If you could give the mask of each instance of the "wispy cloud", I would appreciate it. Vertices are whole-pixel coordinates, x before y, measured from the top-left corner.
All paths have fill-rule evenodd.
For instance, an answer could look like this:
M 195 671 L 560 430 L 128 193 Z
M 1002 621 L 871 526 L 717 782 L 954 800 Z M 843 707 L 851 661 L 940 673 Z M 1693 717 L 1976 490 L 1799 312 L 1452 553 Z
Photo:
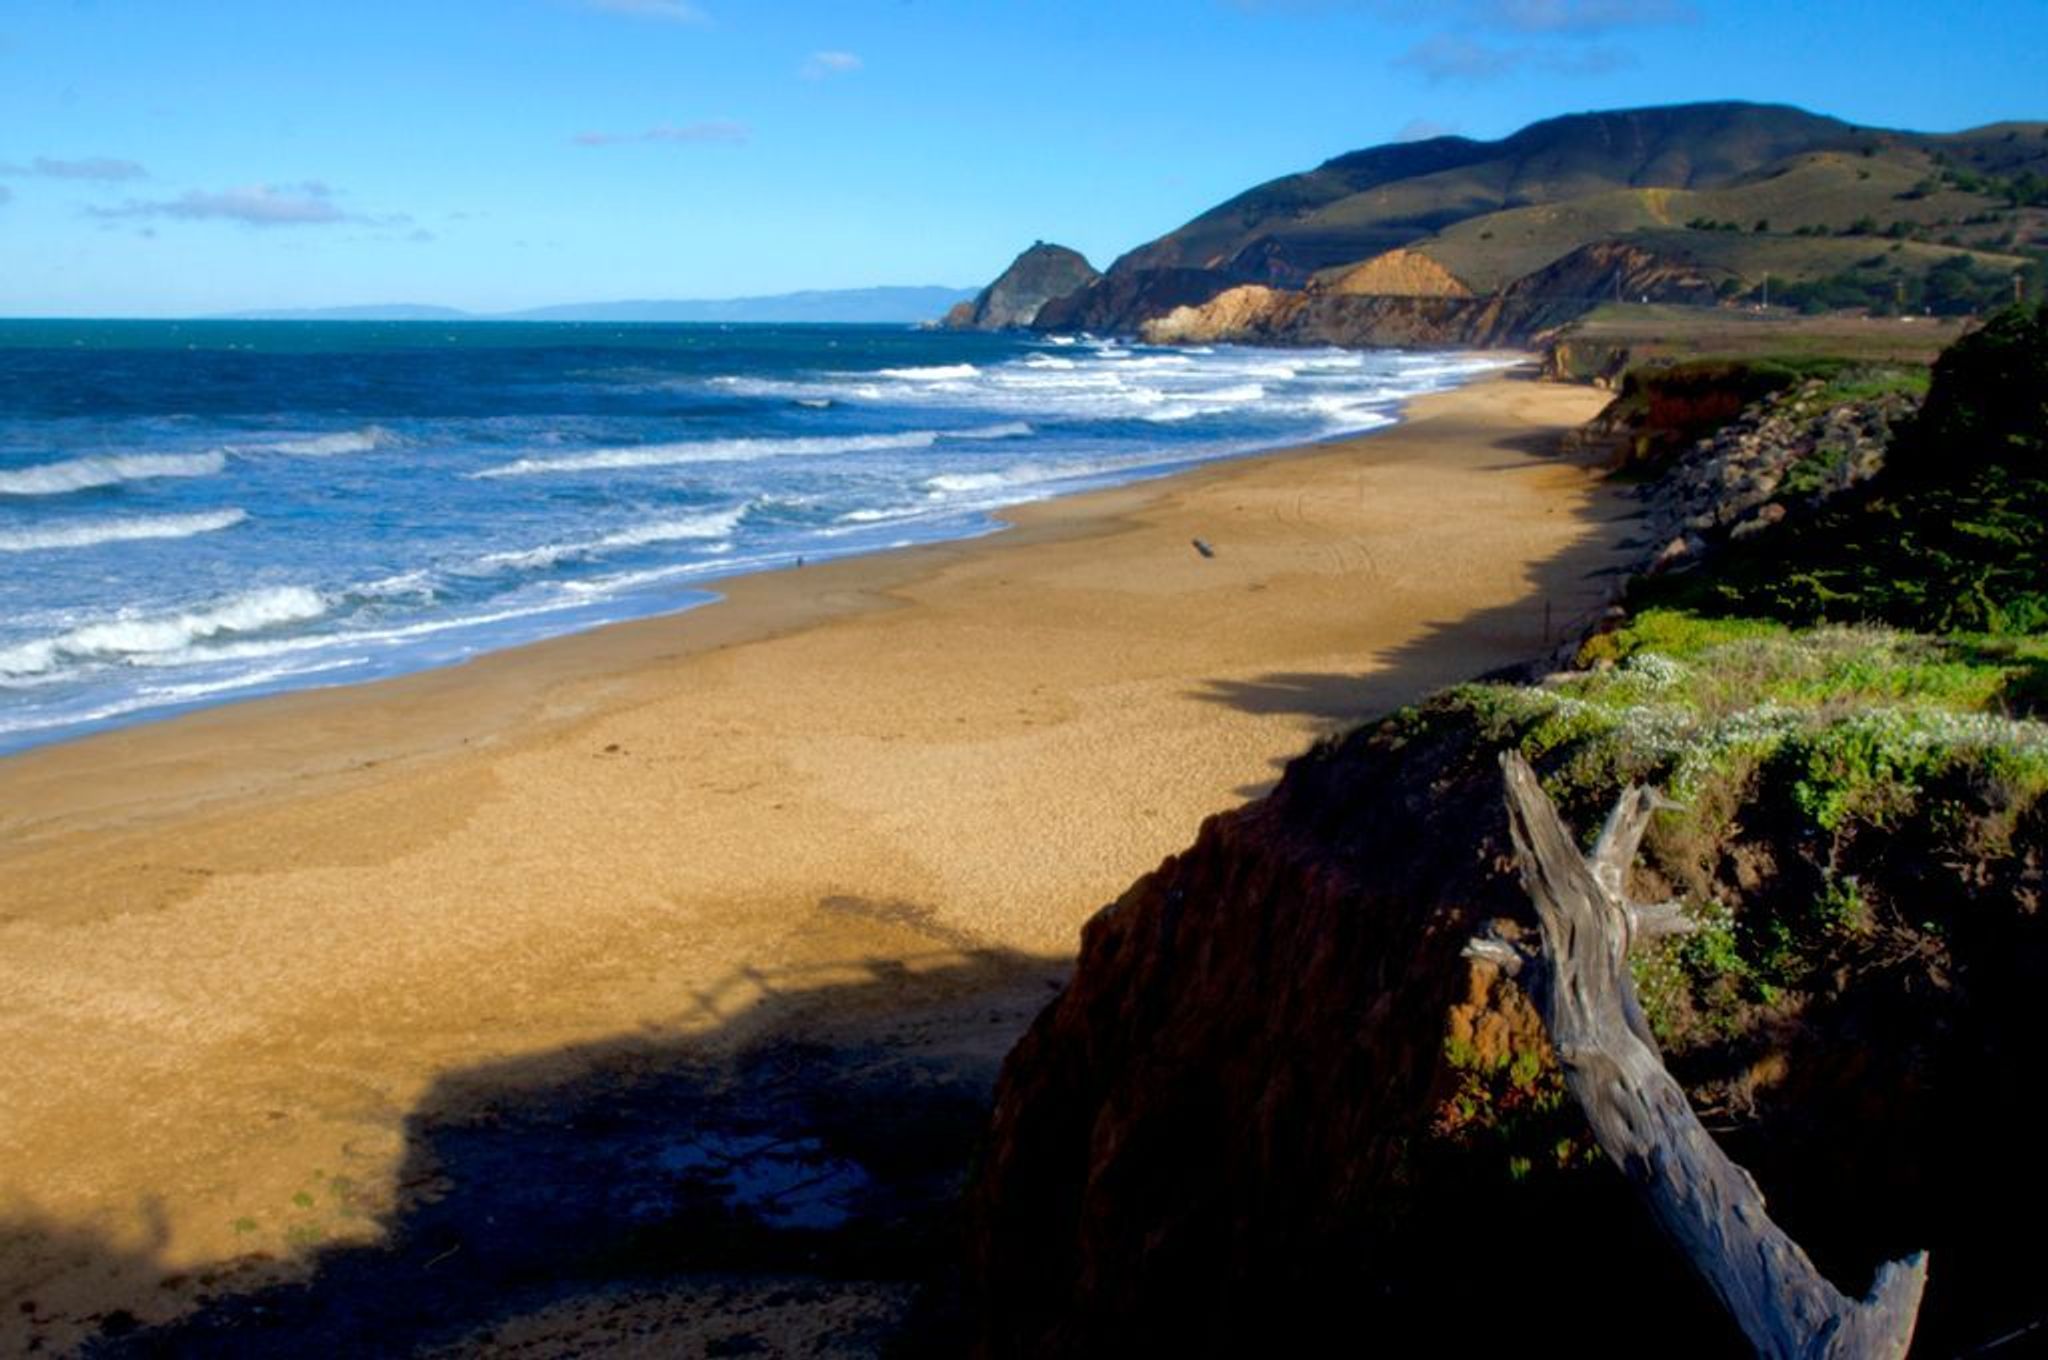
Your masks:
M 1479 82 L 1498 79 L 1512 73 L 1521 62 L 1521 56 L 1516 52 L 1491 46 L 1457 34 L 1443 33 L 1418 43 L 1392 62 L 1395 66 L 1415 69 L 1433 83 L 1449 81 Z
M 684 24 L 702 25 L 710 23 L 710 16 L 701 6 L 688 0 L 581 0 L 582 7 L 593 11 L 643 19 Z
M 1347 11 L 1365 13 L 1392 23 L 1413 24 L 1432 23 L 1464 28 L 1527 33 L 1590 34 L 1625 28 L 1687 23 L 1697 19 L 1697 11 L 1688 0 L 1224 0 L 1232 8 L 1251 14 L 1309 14 Z
M 801 75 L 807 80 L 821 80 L 834 75 L 855 72 L 863 67 L 862 59 L 855 53 L 839 50 L 816 51 L 806 60 L 801 69 Z
M 215 192 L 195 190 L 171 199 L 153 200 L 130 199 L 118 206 L 87 208 L 91 215 L 103 218 L 161 218 L 183 220 L 227 220 L 260 227 L 299 226 L 367 220 L 340 208 L 327 185 L 311 181 L 285 187 L 257 184 Z
M 1243 13 L 1305 16 L 1336 13 L 1365 14 L 1390 25 L 1434 27 L 1438 31 L 1392 61 L 1396 68 L 1415 70 L 1433 83 L 1494 81 L 1525 72 L 1575 77 L 1597 76 L 1634 63 L 1633 54 L 1592 40 L 1619 32 L 1695 22 L 1699 15 L 1691 0 L 1222 0 Z
M 1411 142 L 1427 140 L 1455 134 L 1459 129 L 1455 126 L 1424 117 L 1417 117 L 1409 120 L 1400 127 L 1395 134 L 1394 140 L 1398 142 Z
M 0 185 L 0 206 L 8 203 L 13 197 L 11 190 L 4 185 Z
M 1415 70 L 1433 84 L 1456 82 L 1481 83 L 1499 80 L 1527 71 L 1567 77 L 1593 77 L 1634 65 L 1634 55 L 1608 45 L 1562 49 L 1527 45 L 1495 46 L 1453 33 L 1441 33 L 1419 43 L 1391 62 L 1395 67 Z
M 36 176 L 59 179 L 116 182 L 148 178 L 148 173 L 142 165 L 130 160 L 102 157 L 94 157 L 70 160 L 39 156 L 26 164 L 0 163 L 0 175 L 21 176 Z
M 745 124 L 730 120 L 708 120 L 684 125 L 658 125 L 640 132 L 628 133 L 589 131 L 577 133 L 572 139 L 574 145 L 596 147 L 636 143 L 705 144 L 744 145 L 751 139 L 751 129 Z
M 1504 28 L 1533 33 L 1590 34 L 1632 27 L 1658 26 L 1691 22 L 1698 16 L 1694 8 L 1683 0 L 1484 0 L 1476 17 Z

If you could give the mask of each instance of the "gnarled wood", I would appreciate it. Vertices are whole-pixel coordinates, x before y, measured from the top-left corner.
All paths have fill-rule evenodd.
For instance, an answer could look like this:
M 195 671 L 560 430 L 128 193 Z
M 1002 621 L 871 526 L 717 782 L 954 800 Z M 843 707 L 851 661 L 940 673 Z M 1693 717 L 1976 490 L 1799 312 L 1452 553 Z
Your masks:
M 1649 790 L 1630 788 L 1618 802 L 1590 856 L 1582 855 L 1527 762 L 1511 751 L 1502 756 L 1511 829 L 1521 875 L 1539 914 L 1542 951 L 1499 940 L 1474 941 L 1467 953 L 1500 965 L 1525 988 L 1547 1025 L 1570 1091 L 1585 1111 L 1599 1145 L 1641 1193 L 1659 1223 L 1699 1270 L 1761 1356 L 1785 1360 L 1865 1360 L 1906 1355 L 1927 1275 L 1925 1252 L 1882 1267 L 1866 1300 L 1849 1300 L 1821 1275 L 1800 1247 L 1771 1221 L 1755 1181 L 1716 1146 L 1664 1065 L 1636 996 L 1626 957 L 1636 942 L 1687 928 L 1675 905 L 1631 906 L 1623 889 L 1626 873 L 1659 799 Z

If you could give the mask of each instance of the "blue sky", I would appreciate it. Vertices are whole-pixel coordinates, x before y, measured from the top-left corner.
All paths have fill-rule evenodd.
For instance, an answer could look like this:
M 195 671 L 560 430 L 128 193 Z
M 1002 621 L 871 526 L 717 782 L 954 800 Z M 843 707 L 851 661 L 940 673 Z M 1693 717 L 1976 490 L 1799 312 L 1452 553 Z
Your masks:
M 1719 3 L 1701 0 L 412 0 L 0 0 L 0 315 L 180 315 L 247 307 L 421 301 L 488 310 L 594 299 L 725 296 L 888 283 L 981 284 L 1035 238 L 1071 243 L 1100 264 L 1249 185 L 1364 145 L 1442 130 L 1489 138 L 1558 112 L 1722 97 L 1792 102 L 1859 122 L 1937 130 L 2047 115 L 2048 0 Z

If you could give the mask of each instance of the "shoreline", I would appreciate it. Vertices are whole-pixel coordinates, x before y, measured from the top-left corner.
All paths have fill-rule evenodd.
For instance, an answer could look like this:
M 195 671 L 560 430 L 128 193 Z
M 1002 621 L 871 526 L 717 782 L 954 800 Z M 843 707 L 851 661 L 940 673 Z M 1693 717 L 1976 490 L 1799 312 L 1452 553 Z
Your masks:
M 392 527 L 341 509 L 308 513 L 301 545 L 281 546 L 277 528 L 326 495 L 303 456 L 399 450 L 438 436 L 401 416 L 301 438 L 223 425 L 190 467 L 200 443 L 163 446 L 180 467 L 88 468 L 93 477 L 152 478 L 184 497 L 144 519 L 175 538 L 203 535 L 200 593 L 166 592 L 116 559 L 102 567 L 17 601 L 23 627 L 0 645 L 0 669 L 13 675 L 0 708 L 0 757 L 274 695 L 395 678 L 541 642 L 714 603 L 724 581 L 825 561 L 1001 533 L 1009 509 L 1370 432 L 1394 421 L 1412 395 L 1527 360 L 1528 355 L 1428 351 L 1418 366 L 1398 357 L 1287 365 L 1284 380 L 1310 394 L 1273 397 L 1279 431 L 1256 419 L 1190 437 L 1174 421 L 1227 408 L 1185 404 L 1213 388 L 1237 402 L 1247 389 L 1214 386 L 1269 371 L 1269 352 L 1226 348 L 1211 360 L 1184 355 L 1156 360 L 1098 346 L 1146 373 L 1135 380 L 1106 359 L 1047 359 L 1040 346 L 989 337 L 1002 350 L 967 354 L 997 375 L 983 383 L 976 365 L 879 369 L 872 378 L 903 377 L 915 429 L 898 430 L 858 414 L 787 428 L 765 415 L 744 428 L 658 429 L 629 409 L 607 433 L 618 445 L 558 457 L 454 441 L 447 466 L 398 455 L 365 461 L 348 500 L 422 506 Z M 626 467 L 622 505 L 648 492 L 630 469 L 719 462 L 759 446 L 737 482 L 700 467 L 685 506 L 570 514 L 575 497 L 543 483 L 539 501 L 511 475 Z M 855 406 L 884 392 L 824 369 L 798 382 L 716 375 L 704 381 L 766 398 L 782 382 L 797 405 Z M 1112 409 L 1080 421 L 1079 443 L 1068 449 L 1070 379 L 1083 390 L 1136 388 L 1151 404 L 1141 438 L 1120 429 Z M 1060 434 L 1011 418 L 958 426 L 958 415 L 1016 416 L 1014 383 L 1051 384 Z M 60 494 L 78 459 L 68 457 L 0 477 L 22 496 Z M 948 415 L 948 399 L 918 395 L 910 377 L 977 375 L 969 405 Z M 452 487 L 493 487 L 495 498 L 441 514 Z M 902 447 L 913 462 L 882 467 L 880 492 L 859 459 Z M 822 455 L 825 472 L 778 471 L 771 454 Z M 255 461 L 228 486 L 212 484 L 229 457 Z M 350 544 L 427 544 L 381 550 L 358 562 Z M 18 548 L 51 547 L 33 534 L 0 534 Z M 276 562 L 302 551 L 304 559 L 278 579 Z M 1033 365 L 1075 367 L 1082 372 L 1047 376 Z
M 786 1000 L 865 978 L 864 1013 L 973 956 L 1015 960 L 1021 982 L 957 1048 L 985 1067 L 1009 1047 L 1093 911 L 1192 837 L 1201 818 L 1252 798 L 1318 733 L 1542 650 L 1545 600 L 1559 624 L 1604 603 L 1620 516 L 1594 474 L 1546 453 L 1605 398 L 1510 373 L 1412 400 L 1398 424 L 1355 437 L 1230 460 L 1002 511 L 1008 531 L 721 581 L 719 601 L 363 684 L 264 696 L 0 757 L 0 1078 L 16 1096 L 0 1117 L 0 1336 L 18 1336 L 17 1298 L 36 1302 L 38 1335 L 68 1336 L 114 1306 L 149 1322 L 189 1306 L 198 1286 L 159 1282 L 267 1254 L 259 1273 L 291 1274 L 326 1246 L 375 1240 L 422 1192 L 400 1182 L 423 1101 L 495 1063 L 569 1069 L 632 1035 L 729 1052 L 758 1038 Z M 344 1206 L 306 1188 L 342 1170 L 355 1190 Z
M 592 678 L 602 669 L 670 660 L 685 653 L 651 639 L 616 638 L 604 649 L 595 641 L 619 630 L 652 627 L 734 604 L 737 612 L 682 643 L 691 653 L 761 641 L 860 612 L 894 607 L 891 591 L 942 569 L 955 551 L 971 554 L 983 543 L 1038 543 L 1114 533 L 1142 509 L 1150 489 L 1169 490 L 1242 465 L 1315 456 L 1320 451 L 1386 435 L 1407 422 L 1412 406 L 1480 384 L 1533 378 L 1534 357 L 1518 351 L 1493 351 L 1503 362 L 1447 389 L 1404 398 L 1389 424 L 1304 442 L 1206 458 L 1116 484 L 1023 501 L 984 513 L 987 524 L 974 532 L 732 574 L 691 579 L 689 589 L 714 597 L 660 612 L 628 616 L 486 650 L 459 661 L 388 674 L 176 706 L 19 747 L 0 749 L 0 792 L 4 792 L 12 764 L 85 743 L 119 740 L 165 724 L 199 723 L 223 713 L 230 733 L 243 709 L 308 700 L 309 710 L 261 721 L 265 757 L 294 742 L 288 728 L 302 721 L 328 721 L 338 712 L 317 700 L 365 689 L 375 689 L 400 706 L 438 702 L 444 686 L 421 684 L 418 693 L 400 693 L 409 682 L 445 675 L 450 687 L 500 662 L 557 684 Z M 449 750 L 445 731 L 430 749 L 383 748 L 374 732 L 355 733 L 370 754 L 334 767 L 316 757 L 275 772 L 291 780 Z M 537 705 L 520 712 L 517 703 L 472 714 L 474 733 L 453 743 L 460 746 L 534 716 Z M 876 564 L 815 592 L 772 585 L 802 571 L 816 577 L 851 564 Z M 16 820 L 0 798 L 0 842 L 34 835 L 34 819 Z M 112 755 L 112 762 L 161 768 L 146 738 Z M 541 659 L 543 648 L 582 649 L 588 642 L 591 654 Z M 88 756 L 61 779 L 103 768 Z M 502 700 L 502 675 L 481 676 Z M 240 782 L 229 793 L 246 796 L 254 791 Z M 1036 512 L 1071 504 L 1072 514 Z M 152 790 L 147 801 L 164 802 L 163 792 Z

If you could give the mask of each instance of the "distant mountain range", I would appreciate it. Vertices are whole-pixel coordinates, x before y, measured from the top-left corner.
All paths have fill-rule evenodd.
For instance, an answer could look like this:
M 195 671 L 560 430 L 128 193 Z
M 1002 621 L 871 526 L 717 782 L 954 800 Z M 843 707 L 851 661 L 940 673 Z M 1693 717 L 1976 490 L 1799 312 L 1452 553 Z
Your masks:
M 402 321 L 534 321 L 912 324 L 940 319 L 952 306 L 973 299 L 976 290 L 929 286 L 888 286 L 843 290 L 814 290 L 767 296 L 706 300 L 638 300 L 566 304 L 502 313 L 474 313 L 453 308 L 416 304 L 377 304 L 325 308 L 248 310 L 224 314 L 214 319 L 253 320 Z
M 1807 308 L 1969 312 L 1999 304 L 2048 251 L 2048 124 L 2015 121 L 1944 135 L 1862 127 L 1788 106 L 1725 102 L 1577 114 L 1540 121 L 1496 142 L 1449 136 L 1350 151 L 1310 170 L 1257 185 L 1117 259 L 1099 277 L 1080 260 L 1054 272 L 1056 247 L 1036 246 L 950 324 L 1140 334 L 1159 340 L 1366 344 L 1522 343 L 1605 299 L 1705 305 L 1754 297 Z

